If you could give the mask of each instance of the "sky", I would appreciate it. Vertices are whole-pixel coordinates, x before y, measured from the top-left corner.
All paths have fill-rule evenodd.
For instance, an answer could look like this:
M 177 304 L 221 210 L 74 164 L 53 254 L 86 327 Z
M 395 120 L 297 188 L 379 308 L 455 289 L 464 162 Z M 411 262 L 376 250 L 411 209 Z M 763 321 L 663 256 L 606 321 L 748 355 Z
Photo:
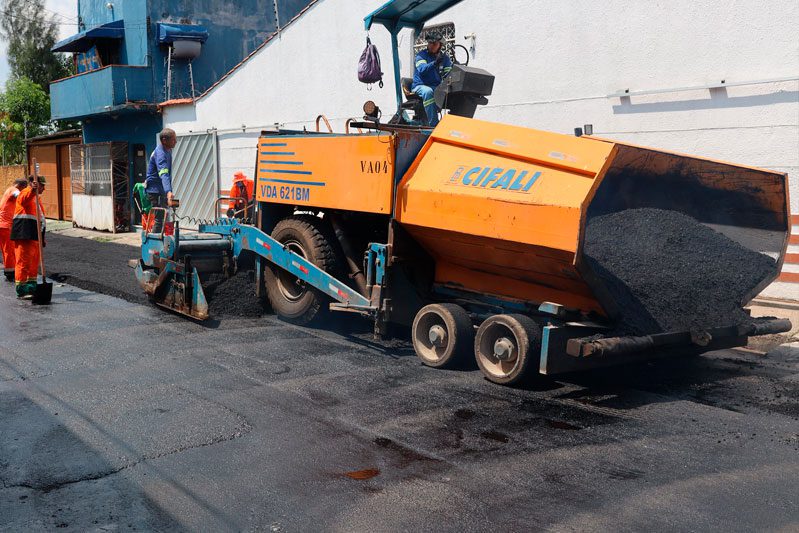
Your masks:
M 45 4 L 45 8 L 55 15 L 56 20 L 59 24 L 60 34 L 60 40 L 77 32 L 77 0 L 46 0 Z M 2 38 L 0 38 L 0 87 L 4 87 L 9 74 L 9 69 L 7 61 L 6 44 Z

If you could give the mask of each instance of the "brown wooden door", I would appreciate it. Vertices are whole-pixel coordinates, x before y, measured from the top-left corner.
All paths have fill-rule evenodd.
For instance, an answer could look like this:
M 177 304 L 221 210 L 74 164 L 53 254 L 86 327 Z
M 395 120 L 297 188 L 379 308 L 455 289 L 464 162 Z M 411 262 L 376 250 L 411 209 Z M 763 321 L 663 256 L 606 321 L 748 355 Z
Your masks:
M 39 175 L 45 177 L 46 181 L 45 191 L 41 197 L 41 202 L 47 218 L 60 219 L 61 215 L 59 203 L 59 187 L 56 145 L 46 145 L 44 146 L 33 146 L 30 148 L 29 173 L 33 174 L 33 159 L 35 158 L 39 166 Z
M 63 220 L 72 221 L 72 206 L 71 183 L 71 176 L 69 154 L 69 149 L 70 145 L 58 145 L 58 161 L 60 170 L 61 182 L 61 201 Z

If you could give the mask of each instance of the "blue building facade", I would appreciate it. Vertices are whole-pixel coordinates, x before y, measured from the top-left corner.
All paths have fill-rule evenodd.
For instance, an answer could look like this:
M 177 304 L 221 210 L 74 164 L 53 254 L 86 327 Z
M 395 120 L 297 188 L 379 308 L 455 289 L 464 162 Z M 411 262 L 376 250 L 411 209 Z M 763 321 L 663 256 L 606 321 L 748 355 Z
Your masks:
M 51 115 L 53 119 L 81 120 L 85 144 L 114 141 L 128 142 L 131 183 L 142 179 L 142 163 L 155 147 L 157 134 L 162 126 L 158 104 L 168 100 L 191 98 L 202 93 L 276 31 L 315 0 L 78 0 L 79 33 L 54 45 L 53 51 L 73 54 L 79 74 L 51 83 Z

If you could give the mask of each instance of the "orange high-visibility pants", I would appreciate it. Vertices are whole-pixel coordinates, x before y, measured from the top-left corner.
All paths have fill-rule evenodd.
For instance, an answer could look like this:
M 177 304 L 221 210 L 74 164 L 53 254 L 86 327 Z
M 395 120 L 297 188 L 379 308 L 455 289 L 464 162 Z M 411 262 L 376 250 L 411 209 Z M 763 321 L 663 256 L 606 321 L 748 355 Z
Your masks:
M 15 283 L 18 296 L 22 296 L 26 294 L 33 294 L 36 288 L 39 265 L 39 248 L 38 241 L 34 240 L 15 240 L 15 257 L 16 261 L 15 268 Z
M 15 250 L 14 241 L 11 241 L 10 236 L 10 228 L 0 228 L 0 252 L 2 255 L 4 272 L 8 276 L 14 274 L 15 268 Z

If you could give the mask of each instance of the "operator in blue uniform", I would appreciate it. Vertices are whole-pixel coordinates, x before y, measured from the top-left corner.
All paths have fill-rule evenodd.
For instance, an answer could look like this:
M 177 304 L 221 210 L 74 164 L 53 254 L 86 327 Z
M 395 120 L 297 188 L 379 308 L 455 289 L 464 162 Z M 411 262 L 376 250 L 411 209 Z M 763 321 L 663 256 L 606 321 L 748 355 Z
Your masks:
M 452 67 L 451 59 L 442 51 L 442 39 L 440 34 L 432 32 L 426 35 L 427 48 L 419 52 L 415 58 L 415 65 L 412 88 L 413 92 L 421 97 L 426 113 L 429 126 L 434 127 L 439 123 L 438 108 L 434 99 L 434 92 L 444 77 L 450 74 Z
M 153 207 L 166 207 L 172 205 L 173 196 L 171 175 L 172 171 L 172 149 L 177 145 L 177 138 L 174 130 L 165 127 L 159 134 L 160 143 L 153 152 L 150 157 L 145 185 L 145 190 Z

